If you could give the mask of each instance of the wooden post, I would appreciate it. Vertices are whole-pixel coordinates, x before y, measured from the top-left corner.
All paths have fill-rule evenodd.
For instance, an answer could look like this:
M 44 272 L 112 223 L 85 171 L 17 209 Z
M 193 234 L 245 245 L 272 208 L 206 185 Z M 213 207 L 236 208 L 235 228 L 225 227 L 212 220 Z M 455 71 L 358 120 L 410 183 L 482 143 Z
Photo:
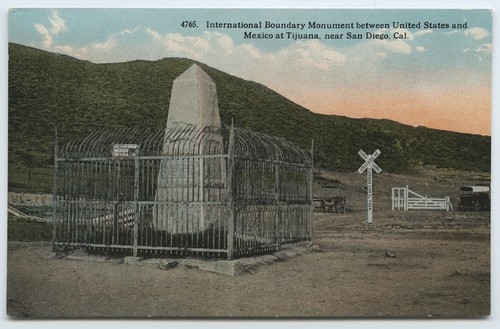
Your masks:
M 396 208 L 396 195 L 395 190 L 396 192 L 396 188 L 392 188 L 391 198 L 392 210 L 393 212 Z M 398 196 L 397 198 L 399 204 L 399 189 L 398 191 Z
M 373 223 L 373 204 L 372 183 L 372 167 L 368 165 L 367 172 L 367 223 L 371 224 L 372 223 Z
M 394 211 L 395 209 L 395 191 L 393 187 L 391 190 L 391 210 Z
M 371 224 L 373 222 L 372 211 L 373 206 L 372 187 L 372 170 L 374 170 L 378 173 L 380 173 L 381 169 L 374 161 L 382 152 L 378 149 L 371 155 L 367 155 L 362 149 L 358 153 L 365 161 L 361 167 L 358 170 L 359 173 L 363 173 L 366 169 L 367 175 L 367 222 Z
M 234 255 L 234 247 L 235 225 L 234 193 L 235 166 L 234 159 L 234 129 L 233 122 L 231 122 L 228 150 L 228 169 L 227 173 L 228 177 L 227 183 L 228 195 L 228 199 L 227 204 L 229 216 L 228 215 L 227 230 L 227 259 L 233 259 Z
M 408 194 L 409 186 L 407 185 L 404 191 L 404 211 L 408 211 Z

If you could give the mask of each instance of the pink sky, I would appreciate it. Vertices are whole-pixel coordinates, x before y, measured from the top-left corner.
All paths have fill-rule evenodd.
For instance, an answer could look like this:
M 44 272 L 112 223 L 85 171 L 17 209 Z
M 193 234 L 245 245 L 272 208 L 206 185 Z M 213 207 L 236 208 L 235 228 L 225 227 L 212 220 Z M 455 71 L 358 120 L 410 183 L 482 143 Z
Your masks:
M 459 88 L 451 89 L 438 88 L 428 91 L 424 94 L 418 92 L 405 89 L 378 90 L 374 85 L 371 91 L 362 93 L 355 90 L 333 90 L 328 93 L 335 93 L 337 97 L 329 97 L 323 91 L 312 92 L 317 97 L 312 97 L 309 92 L 306 99 L 301 99 L 300 93 L 292 93 L 291 98 L 295 98 L 298 103 L 317 113 L 340 115 L 358 118 L 384 118 L 415 126 L 425 126 L 431 128 L 484 135 L 491 135 L 491 89 L 478 87 L 474 90 L 464 90 Z

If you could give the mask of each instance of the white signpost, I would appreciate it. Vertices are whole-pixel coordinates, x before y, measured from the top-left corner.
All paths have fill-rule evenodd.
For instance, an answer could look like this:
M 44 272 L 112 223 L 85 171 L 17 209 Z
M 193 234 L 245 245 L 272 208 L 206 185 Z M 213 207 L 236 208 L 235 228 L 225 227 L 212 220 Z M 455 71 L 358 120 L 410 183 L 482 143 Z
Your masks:
M 374 170 L 378 173 L 382 172 L 381 168 L 373 161 L 382 153 L 378 148 L 372 155 L 367 155 L 362 149 L 358 153 L 365 161 L 362 166 L 357 170 L 361 175 L 366 169 L 367 173 L 367 223 L 373 223 L 372 212 L 373 205 L 372 188 L 372 170 Z

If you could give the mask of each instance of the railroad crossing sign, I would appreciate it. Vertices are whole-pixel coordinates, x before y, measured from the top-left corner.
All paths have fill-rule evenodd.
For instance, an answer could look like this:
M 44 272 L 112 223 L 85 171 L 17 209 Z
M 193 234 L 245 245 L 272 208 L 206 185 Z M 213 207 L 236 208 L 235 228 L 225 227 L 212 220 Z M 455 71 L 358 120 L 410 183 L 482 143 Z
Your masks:
M 383 170 L 373 161 L 382 153 L 378 148 L 372 155 L 367 155 L 362 149 L 358 153 L 365 161 L 362 166 L 357 170 L 361 175 L 366 169 L 367 175 L 367 223 L 373 223 L 372 212 L 373 205 L 372 188 L 372 170 L 375 170 L 376 173 L 379 173 Z

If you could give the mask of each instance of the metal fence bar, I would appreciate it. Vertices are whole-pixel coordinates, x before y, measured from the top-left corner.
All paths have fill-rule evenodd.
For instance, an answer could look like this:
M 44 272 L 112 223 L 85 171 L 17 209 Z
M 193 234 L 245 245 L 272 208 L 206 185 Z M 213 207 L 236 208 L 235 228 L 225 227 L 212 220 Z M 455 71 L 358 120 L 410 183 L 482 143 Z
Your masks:
M 135 215 L 134 213 L 134 241 L 133 256 L 137 258 L 138 252 L 138 244 L 139 222 L 139 189 L 140 159 L 137 153 L 134 159 L 134 202 Z
M 234 247 L 235 231 L 235 208 L 234 204 L 235 192 L 234 179 L 235 181 L 235 168 L 234 145 L 234 127 L 232 122 L 231 127 L 229 140 L 228 151 L 229 155 L 227 163 L 228 163 L 227 178 L 227 186 L 228 194 L 227 196 L 228 200 L 227 205 L 228 209 L 227 234 L 227 259 L 233 259 L 235 246 Z
M 54 252 L 55 250 L 55 245 L 57 238 L 57 228 L 58 222 L 57 224 L 58 196 L 58 178 L 59 180 L 58 171 L 58 143 L 57 126 L 55 126 L 54 137 L 54 162 L 53 185 L 53 194 L 52 217 L 52 223 L 53 227 L 52 234 L 53 235 L 52 240 L 52 246 Z
M 309 183 L 308 181 L 309 195 L 310 205 L 309 216 L 308 221 L 309 219 L 309 234 L 310 246 L 312 246 L 313 242 L 313 229 L 312 222 L 314 209 L 313 192 L 314 167 L 314 139 L 312 139 L 311 142 L 310 159 L 311 157 L 311 165 L 309 169 Z

